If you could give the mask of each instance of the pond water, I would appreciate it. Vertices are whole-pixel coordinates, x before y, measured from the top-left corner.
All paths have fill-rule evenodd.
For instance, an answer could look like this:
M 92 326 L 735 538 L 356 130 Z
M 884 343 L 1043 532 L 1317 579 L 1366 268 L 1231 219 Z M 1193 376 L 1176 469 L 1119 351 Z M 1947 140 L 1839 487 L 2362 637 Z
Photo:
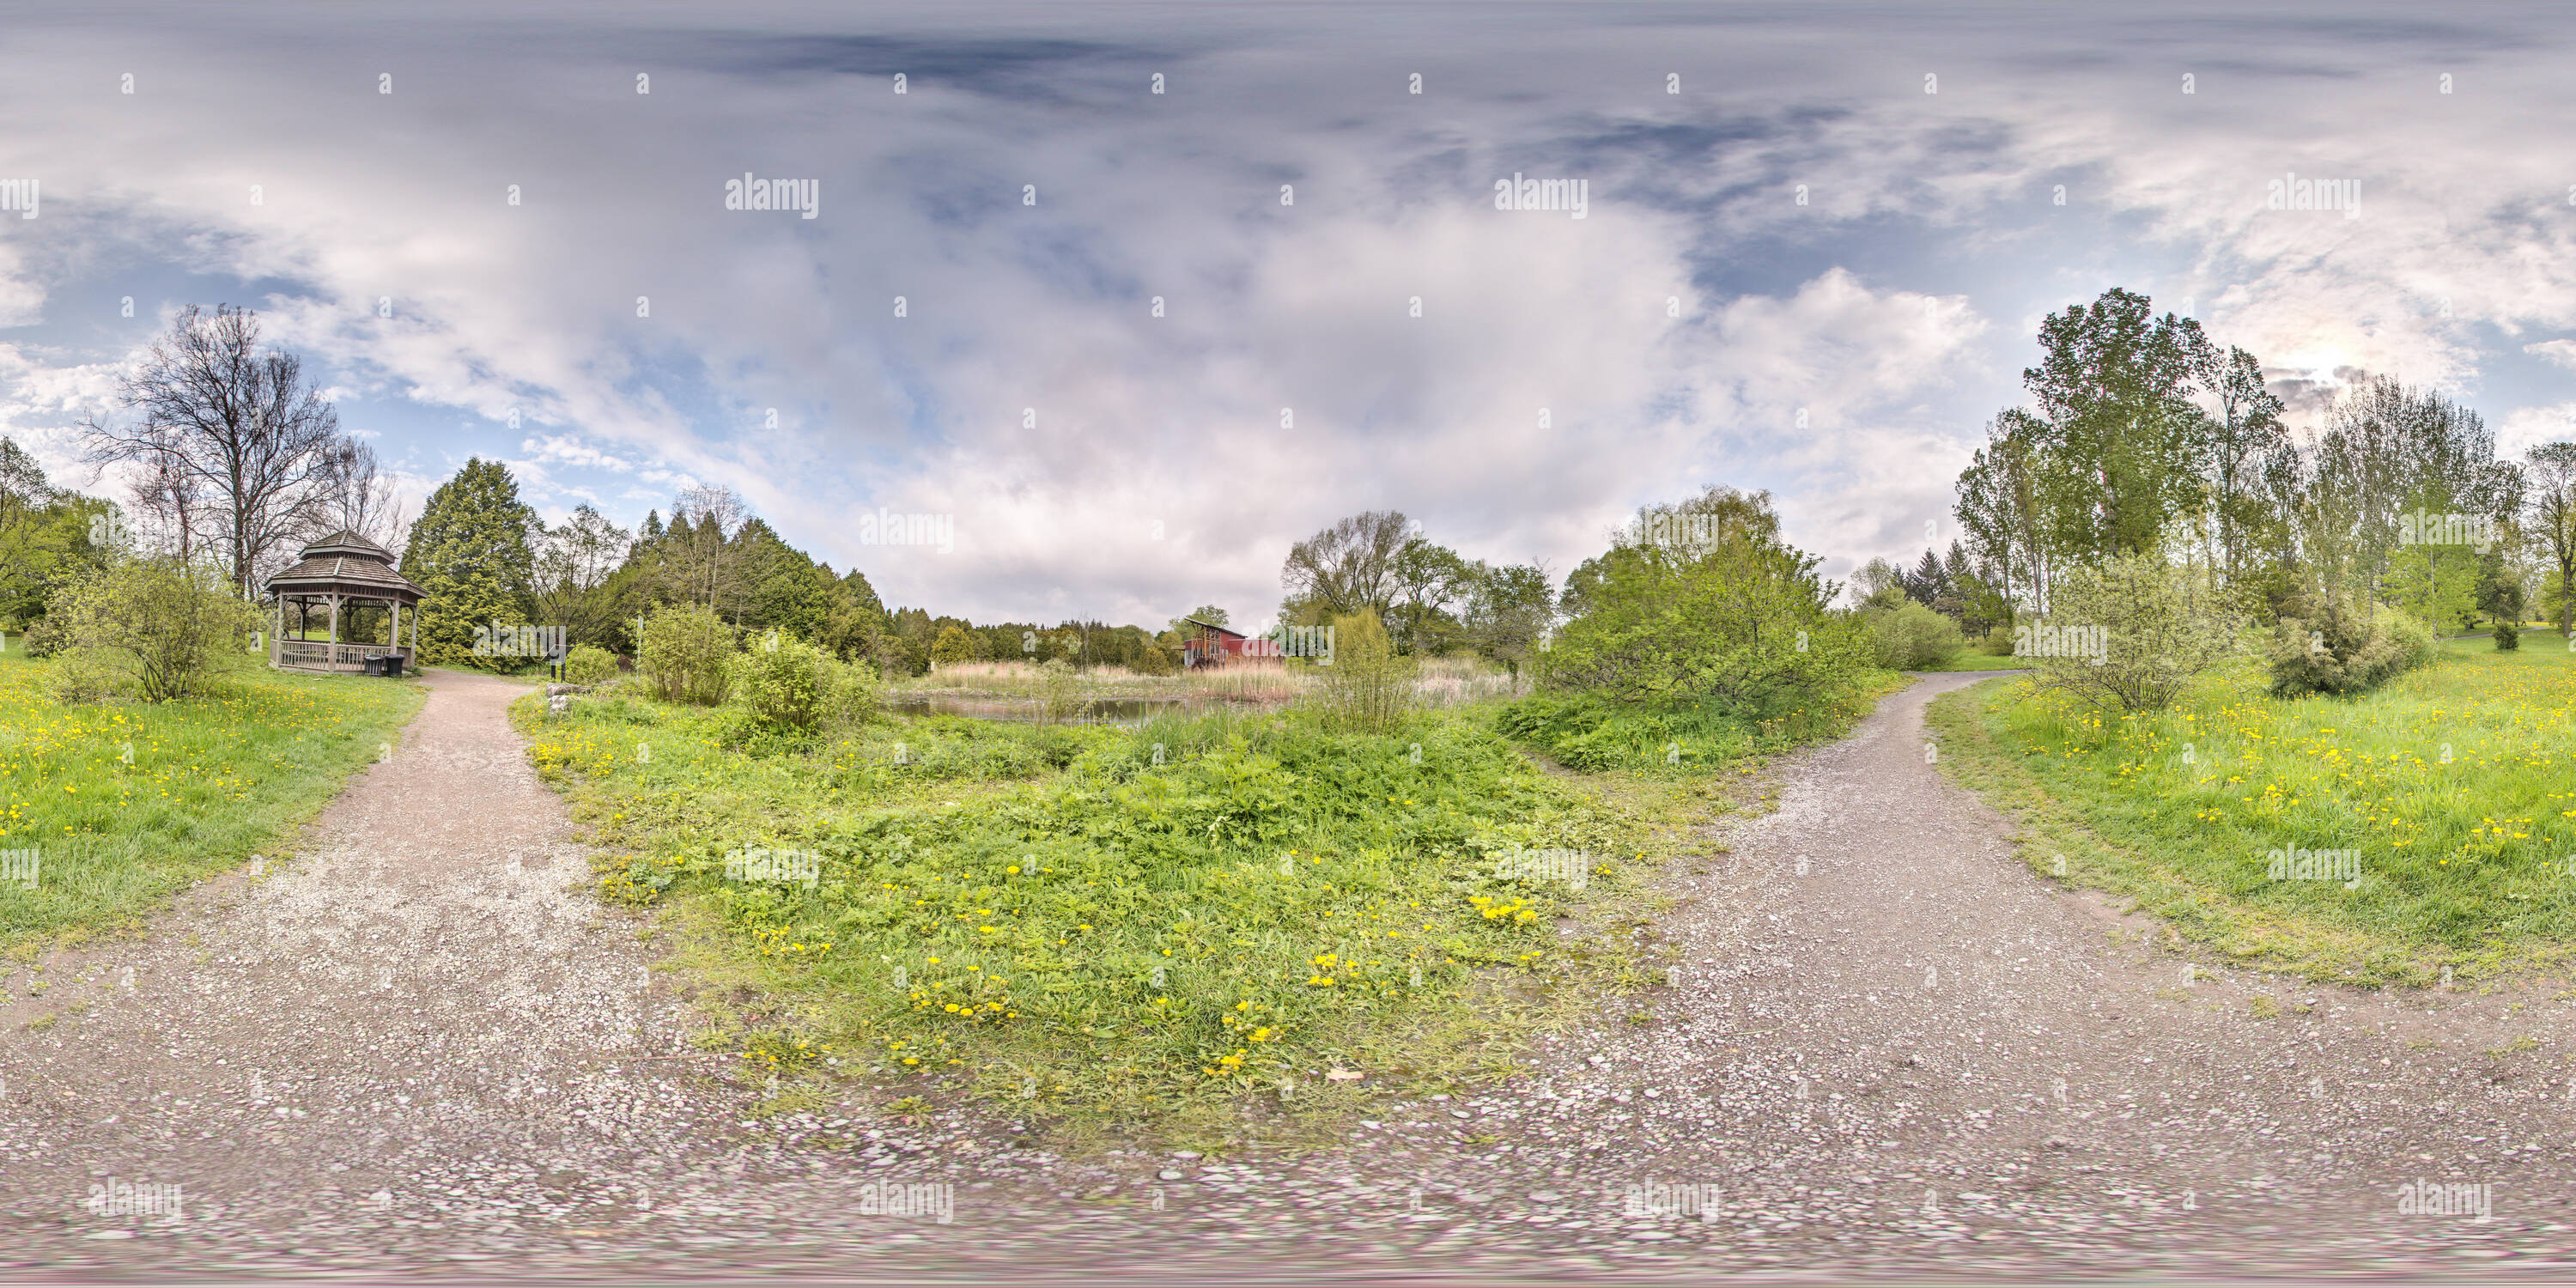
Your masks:
M 947 694 L 888 696 L 883 704 L 888 711 L 909 715 L 951 715 L 979 719 L 1035 723 L 1049 722 L 1038 700 Z M 1136 726 L 1162 715 L 1194 715 L 1223 704 L 1200 697 L 1093 698 L 1079 715 L 1058 722 Z

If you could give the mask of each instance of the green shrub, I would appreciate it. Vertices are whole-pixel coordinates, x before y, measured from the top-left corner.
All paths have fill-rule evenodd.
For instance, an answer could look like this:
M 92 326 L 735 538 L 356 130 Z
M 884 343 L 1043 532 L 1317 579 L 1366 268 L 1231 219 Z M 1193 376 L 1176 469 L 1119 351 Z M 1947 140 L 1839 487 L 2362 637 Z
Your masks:
M 252 665 L 247 641 L 261 626 L 258 610 L 236 596 L 228 578 L 210 564 L 151 557 L 128 559 L 57 587 L 49 604 L 47 624 L 59 624 L 62 652 L 78 657 L 58 670 L 65 701 L 91 701 L 129 693 L 151 703 L 209 693 L 223 675 Z
M 1943 662 L 1965 647 L 1965 640 L 1954 619 L 1910 599 L 1893 608 L 1863 610 L 1879 665 L 1891 669 L 1914 669 Z
M 2050 645 L 2025 650 L 2038 661 L 2033 678 L 2039 687 L 2065 693 L 2092 707 L 2137 712 L 2169 707 L 2193 677 L 2237 655 L 2242 620 L 2201 570 L 2170 564 L 2158 554 L 2117 555 L 2098 567 L 2071 567 L 2052 590 L 2050 618 L 2024 624 L 2025 636 Z
M 23 643 L 25 655 L 32 660 L 42 660 L 55 656 L 64 646 L 65 641 L 61 622 L 50 617 L 36 620 L 26 628 Z
M 711 609 L 701 606 L 664 606 L 647 619 L 638 653 L 638 668 L 656 694 L 665 701 L 710 706 L 724 702 L 728 681 L 728 661 L 734 653 L 732 632 Z
M 2348 695 L 2368 692 L 2429 660 L 2435 650 L 2431 629 L 2410 615 L 2392 606 L 2360 606 L 2340 599 L 2314 594 L 2302 596 L 2278 621 L 2268 657 L 2274 697 L 2298 697 L 2316 693 Z
M 1572 616 L 1539 656 L 1540 683 L 1556 692 L 1598 691 L 1631 703 L 1717 701 L 1755 716 L 1826 705 L 1855 690 L 1874 659 L 1859 621 L 1828 610 L 1832 590 L 1814 573 L 1819 558 L 1783 543 L 1767 495 L 1714 487 L 1690 502 L 1641 510 L 1634 528 L 1614 536 L 1612 548 L 1569 574 L 1563 605 Z
M 567 682 L 584 685 L 597 685 L 615 677 L 619 670 L 617 659 L 605 650 L 593 645 L 582 645 L 572 649 L 563 662 L 563 675 Z
M 1081 693 L 1082 677 L 1069 662 L 1061 658 L 1049 658 L 1037 667 L 1040 702 L 1046 717 L 1051 720 L 1064 720 L 1078 716 L 1088 703 Z
M 772 629 L 745 653 L 734 654 L 729 660 L 729 701 L 743 709 L 753 723 L 770 732 L 809 732 L 821 727 L 830 704 L 832 679 L 826 664 L 828 659 L 819 649 L 797 638 Z
M 1411 707 L 1416 659 L 1397 654 L 1391 639 L 1374 612 L 1336 617 L 1334 621 L 1330 665 L 1319 665 L 1313 670 L 1320 680 L 1316 701 L 1330 723 L 1338 729 L 1381 734 L 1391 730 Z
M 1147 643 L 1137 651 L 1131 667 L 1140 674 L 1152 676 L 1167 676 L 1177 674 L 1182 669 L 1178 652 L 1156 641 Z
M 2499 618 L 2492 627 L 2496 651 L 2518 651 L 2520 629 L 2515 622 Z
M 1981 650 L 1990 656 L 2007 657 L 2014 655 L 2014 643 L 2013 630 L 2011 624 L 1998 624 L 1987 630 L 1980 643 Z
M 827 727 L 845 729 L 863 724 L 875 716 L 878 709 L 878 677 L 874 664 L 866 662 L 848 662 L 827 656 L 823 659 L 825 687 L 823 720 Z

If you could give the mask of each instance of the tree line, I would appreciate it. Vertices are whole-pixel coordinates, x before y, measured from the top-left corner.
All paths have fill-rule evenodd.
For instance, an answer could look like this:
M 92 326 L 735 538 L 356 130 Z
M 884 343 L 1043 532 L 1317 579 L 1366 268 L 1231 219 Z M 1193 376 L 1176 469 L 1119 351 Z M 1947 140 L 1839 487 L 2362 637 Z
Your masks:
M 2214 343 L 2195 320 L 2154 315 L 2149 297 L 2117 288 L 2045 320 L 2038 336 L 2042 360 L 2022 373 L 2031 404 L 2000 411 L 1956 486 L 1960 538 L 1906 570 L 1876 560 L 1853 579 L 1862 597 L 1894 591 L 1950 615 L 1977 635 L 2050 611 L 2069 572 L 2130 556 L 2200 569 L 2231 602 L 2260 619 L 2390 604 L 2433 626 L 2471 628 L 2483 620 L 2517 625 L 2534 599 L 2564 635 L 2576 622 L 2576 443 L 2546 443 L 2516 461 L 2498 458 L 2495 437 L 2478 413 L 2440 392 L 2373 375 L 2342 390 L 2312 442 L 2294 438 L 2253 354 Z

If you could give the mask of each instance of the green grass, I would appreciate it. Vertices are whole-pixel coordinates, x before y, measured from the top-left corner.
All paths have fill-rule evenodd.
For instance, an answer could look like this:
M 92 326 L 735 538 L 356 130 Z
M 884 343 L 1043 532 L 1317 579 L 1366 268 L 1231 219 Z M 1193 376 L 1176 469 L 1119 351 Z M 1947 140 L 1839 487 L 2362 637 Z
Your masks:
M 1966 649 L 1954 653 L 1941 661 L 1914 669 L 1925 673 L 1942 673 L 2031 669 L 2037 665 L 2036 660 L 2022 657 L 1992 655 L 1977 649 Z
M 1615 771 L 1652 778 L 1692 777 L 1843 733 L 1874 706 L 1877 697 L 1904 686 L 1905 678 L 1893 672 L 1873 672 L 1849 699 L 1800 707 L 1764 719 L 1712 705 L 1624 703 L 1594 696 L 1535 695 L 1512 702 L 1498 714 L 1497 729 L 1577 772 Z
M 2448 966 L 2467 978 L 2566 962 L 2576 939 L 2576 660 L 2552 634 L 2505 654 L 2478 640 L 2443 643 L 2434 662 L 2358 699 L 2265 697 L 2263 673 L 2250 662 L 2202 681 L 2172 711 L 2127 717 L 2092 715 L 2005 678 L 1936 700 L 1926 717 L 1942 738 L 1941 766 L 2025 823 L 2024 858 L 2046 873 L 2064 856 L 2067 880 L 2117 893 L 2169 920 L 2177 934 L 2263 968 L 2362 983 L 2431 983 Z M 2290 848 L 2359 851 L 2360 883 L 2270 879 L 2270 852 Z
M 564 789 L 598 845 L 606 895 L 661 907 L 682 933 L 681 963 L 705 983 L 712 1030 L 754 1073 L 777 1073 L 780 1107 L 844 1078 L 865 1079 L 886 1096 L 968 1094 L 1064 1133 L 1150 1127 L 1187 1138 L 1271 1137 L 1401 1088 L 1456 1084 L 1507 1071 L 1520 1044 L 1640 975 L 1634 916 L 1647 905 L 1639 874 L 1680 842 L 1643 811 L 1541 771 L 1494 731 L 1490 705 L 1421 713 L 1391 737 L 1332 733 L 1304 710 L 1167 718 L 1139 729 L 1021 725 L 944 717 L 892 718 L 840 739 L 726 750 L 726 715 L 663 705 L 621 691 L 551 718 L 529 700 L 514 707 L 541 773 Z M 1596 862 L 1587 888 L 1497 878 L 1496 855 L 1511 846 L 1585 850 Z M 817 854 L 818 884 L 726 879 L 726 853 L 752 846 Z M 1577 913 L 1620 932 L 1559 937 L 1558 918 Z
M 424 695 L 416 686 L 350 678 L 291 676 L 256 668 L 238 673 L 230 696 L 151 704 L 63 707 L 45 696 L 41 678 L 50 664 L 0 652 L 0 850 L 40 850 L 37 884 L 0 883 L 0 947 L 25 957 L 47 942 L 73 942 L 109 930 L 139 928 L 145 915 L 178 889 L 278 847 L 285 834 L 315 813 L 418 710 Z

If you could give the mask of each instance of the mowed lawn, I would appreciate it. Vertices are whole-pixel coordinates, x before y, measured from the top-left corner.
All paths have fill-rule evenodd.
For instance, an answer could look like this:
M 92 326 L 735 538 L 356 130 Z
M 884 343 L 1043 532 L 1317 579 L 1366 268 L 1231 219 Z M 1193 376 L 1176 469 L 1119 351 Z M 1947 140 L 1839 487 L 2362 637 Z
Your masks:
M 234 695 L 169 703 L 64 707 L 43 692 L 44 663 L 0 652 L 0 852 L 37 850 L 37 883 L 0 882 L 0 948 L 24 954 L 49 941 L 72 942 L 106 930 L 139 927 L 145 914 L 176 890 L 274 848 L 287 832 L 319 810 L 351 772 L 371 761 L 420 707 L 425 693 L 415 685 L 382 680 L 284 675 L 262 669 L 242 672 L 229 683 Z
M 2244 962 L 2315 978 L 2424 984 L 2566 961 L 2576 931 L 2576 657 L 2554 633 L 2530 632 L 2521 651 L 2497 654 L 2486 639 L 2444 641 L 2435 662 L 2359 699 L 2265 697 L 2265 674 L 2250 661 L 2203 683 L 2173 710 L 2144 716 L 2095 716 L 2006 678 L 1936 700 L 1927 717 L 1940 740 L 1940 764 L 2028 825 L 2023 857 L 2045 874 L 2064 856 L 2064 880 L 2130 896 L 2190 939 Z M 2271 852 L 2354 852 L 2358 883 L 2339 873 L 2275 880 Z

